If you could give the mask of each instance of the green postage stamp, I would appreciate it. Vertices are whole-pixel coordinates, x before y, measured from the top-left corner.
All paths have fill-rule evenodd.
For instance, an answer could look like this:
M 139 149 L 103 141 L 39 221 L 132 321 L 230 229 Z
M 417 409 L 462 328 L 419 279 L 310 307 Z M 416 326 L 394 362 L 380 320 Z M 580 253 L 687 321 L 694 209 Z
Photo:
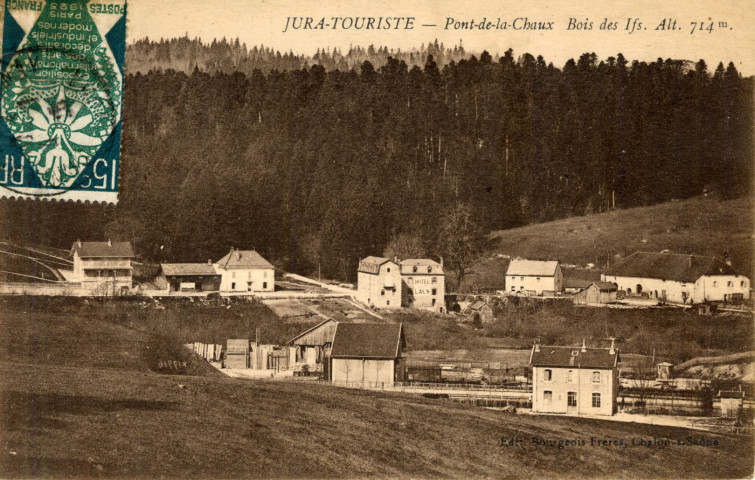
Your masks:
M 0 71 L 0 196 L 9 197 L 108 202 L 116 203 L 120 157 L 121 119 L 126 21 L 126 2 L 91 0 L 2 0 L 4 9 L 2 23 L 2 61 Z

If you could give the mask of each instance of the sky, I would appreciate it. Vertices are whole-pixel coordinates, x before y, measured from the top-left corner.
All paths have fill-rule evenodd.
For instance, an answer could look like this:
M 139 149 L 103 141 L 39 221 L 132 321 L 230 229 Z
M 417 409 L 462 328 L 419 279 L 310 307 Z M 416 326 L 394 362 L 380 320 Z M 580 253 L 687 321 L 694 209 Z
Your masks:
M 741 73 L 755 75 L 755 2 L 748 0 L 701 1 L 697 0 L 585 1 L 565 1 L 513 0 L 492 2 L 476 1 L 423 0 L 408 2 L 388 2 L 355 0 L 291 1 L 245 0 L 129 0 L 127 35 L 129 43 L 145 37 L 152 39 L 179 37 L 185 35 L 208 42 L 215 38 L 238 38 L 249 47 L 263 44 L 278 50 L 312 55 L 319 48 L 337 47 L 345 51 L 352 45 L 384 45 L 390 48 L 412 49 L 436 39 L 448 46 L 462 44 L 466 50 L 477 53 L 486 50 L 495 55 L 512 47 L 515 56 L 528 52 L 560 67 L 570 58 L 576 58 L 584 52 L 595 52 L 602 60 L 621 52 L 629 60 L 655 61 L 658 57 L 691 60 L 704 59 L 712 71 L 719 62 L 733 62 Z M 349 22 L 363 17 L 374 17 L 374 27 L 381 18 L 391 17 L 392 26 L 400 22 L 400 29 L 357 29 Z M 312 17 L 312 27 L 324 18 L 326 29 L 285 29 L 289 17 Z M 464 22 L 478 26 L 483 18 L 493 28 L 486 30 L 462 28 Z M 551 29 L 522 30 L 525 21 L 547 28 L 552 21 Z M 600 29 L 604 21 L 615 24 L 616 30 Z M 592 28 L 568 28 L 571 18 L 575 27 L 592 23 Z M 407 29 L 407 17 L 413 17 L 412 28 Z M 504 21 L 508 23 L 506 29 L 494 29 Z

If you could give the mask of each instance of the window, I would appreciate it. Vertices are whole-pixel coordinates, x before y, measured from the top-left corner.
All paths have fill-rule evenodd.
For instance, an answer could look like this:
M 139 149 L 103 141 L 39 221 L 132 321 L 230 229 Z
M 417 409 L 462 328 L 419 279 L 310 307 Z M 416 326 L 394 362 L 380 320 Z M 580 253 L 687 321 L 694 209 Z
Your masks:
M 391 305 L 390 304 L 390 300 L 387 300 L 386 303 L 387 306 Z
M 236 279 L 234 278 L 236 278 L 236 273 L 234 270 L 232 273 L 232 278 Z
M 433 277 L 431 283 L 436 284 L 437 282 L 437 277 Z
M 552 403 L 552 391 L 544 391 L 543 394 L 543 403 L 546 405 L 550 406 Z
M 513 293 L 516 289 L 515 288 L 515 286 L 511 286 L 511 290 Z
M 432 291 L 432 293 L 431 293 L 433 296 L 437 294 L 437 289 L 433 288 Z
M 601 382 L 600 373 L 599 371 L 594 371 L 592 374 L 592 382 L 595 383 L 599 383 Z
M 573 374 L 573 370 L 568 370 L 567 373 L 567 382 L 571 383 L 572 382 L 574 381 Z
M 388 267 L 387 270 L 388 273 L 392 272 L 391 271 L 390 267 Z
M 407 281 L 408 283 L 412 283 L 413 281 L 413 277 L 408 277 Z
M 247 282 L 247 287 L 248 291 L 252 291 L 252 282 Z
M 231 287 L 232 290 L 235 290 L 236 286 L 236 283 L 234 282 L 232 282 Z
M 435 306 L 436 304 L 436 299 L 433 298 L 432 301 L 432 306 Z
M 414 272 L 412 273 L 417 273 L 418 269 L 417 265 L 416 267 L 415 265 L 412 270 Z
M 567 399 L 567 406 L 570 407 L 576 407 L 577 405 L 577 393 L 575 392 L 568 392 Z
M 731 287 L 733 282 L 732 281 L 728 281 L 727 283 L 727 287 Z
M 430 273 L 432 272 L 432 267 L 428 266 L 427 268 L 427 272 Z
M 263 282 L 263 289 L 266 289 L 267 287 L 267 282 Z
M 595 408 L 600 408 L 601 404 L 601 394 L 599 393 L 593 393 L 592 396 L 592 407 Z
M 544 371 L 544 381 L 551 381 L 552 379 L 552 370 L 548 369 L 547 369 L 545 370 Z
M 385 290 L 381 290 L 381 295 L 384 296 L 385 294 Z
M 521 278 L 520 276 L 520 281 L 523 281 L 524 279 L 523 275 Z
M 267 270 L 266 270 L 264 271 L 263 272 L 263 278 L 267 278 Z
M 745 286 L 745 282 L 743 281 L 741 281 L 740 286 L 743 287 Z
M 540 277 L 536 277 L 536 281 L 539 282 L 540 282 Z
M 717 285 L 717 281 L 713 281 L 713 286 L 716 287 Z
M 251 279 L 252 277 L 252 273 L 250 270 L 248 273 L 248 279 Z

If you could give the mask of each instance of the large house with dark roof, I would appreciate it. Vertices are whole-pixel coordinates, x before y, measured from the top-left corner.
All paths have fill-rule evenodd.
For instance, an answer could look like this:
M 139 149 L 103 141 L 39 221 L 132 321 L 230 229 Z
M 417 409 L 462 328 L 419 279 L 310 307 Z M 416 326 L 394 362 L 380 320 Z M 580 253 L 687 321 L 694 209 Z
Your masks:
M 693 255 L 666 253 L 636 252 L 608 269 L 602 276 L 603 281 L 615 283 L 620 291 L 624 291 L 628 295 L 641 295 L 681 304 L 691 304 L 709 301 L 739 301 L 750 297 L 750 280 L 746 277 L 738 274 L 730 264 L 714 257 Z
M 353 386 L 393 386 L 395 382 L 405 380 L 405 360 L 403 356 L 403 350 L 406 346 L 402 324 L 380 323 L 337 323 L 330 355 L 331 361 L 332 383 Z
M 509 265 L 506 274 L 506 288 L 509 293 L 540 296 L 545 295 L 554 295 L 563 291 L 563 276 L 559 261 L 536 261 L 521 259 L 513 259 Z
M 131 244 L 127 242 L 113 242 L 109 240 L 105 242 L 84 242 L 78 241 L 74 243 L 71 249 L 71 255 L 73 259 L 73 272 L 68 281 L 81 283 L 82 287 L 91 291 L 93 295 L 116 295 L 128 293 L 132 287 L 132 262 L 134 254 Z
M 373 256 L 369 256 L 359 261 L 357 289 L 357 299 L 366 305 L 381 308 L 400 308 L 402 304 L 402 282 L 400 269 L 398 263 L 387 258 Z
M 402 284 L 402 305 L 406 307 L 412 307 L 441 313 L 445 312 L 445 276 L 442 264 L 430 259 L 407 259 L 399 262 Z
M 238 250 L 231 248 L 230 252 L 214 264 L 215 270 L 221 276 L 220 291 L 227 292 L 274 292 L 274 266 L 254 250 Z
M 617 368 L 620 358 L 619 353 L 612 343 L 611 348 L 587 348 L 583 341 L 582 347 L 546 346 L 535 344 L 532 349 L 529 363 L 532 367 L 532 411 L 543 413 L 559 413 L 581 415 L 614 415 L 616 408 L 616 401 L 619 386 Z

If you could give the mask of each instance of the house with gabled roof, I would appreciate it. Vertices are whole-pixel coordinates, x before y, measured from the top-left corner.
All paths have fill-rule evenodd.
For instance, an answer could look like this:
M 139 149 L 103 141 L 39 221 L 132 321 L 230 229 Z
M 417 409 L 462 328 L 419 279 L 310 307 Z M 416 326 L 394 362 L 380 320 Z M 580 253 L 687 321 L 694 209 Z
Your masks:
M 115 295 L 127 293 L 132 287 L 132 262 L 134 254 L 131 244 L 127 242 L 114 242 L 110 240 L 106 242 L 83 242 L 79 240 L 73 243 L 70 254 L 73 259 L 73 272 L 68 281 L 81 283 L 82 287 L 91 291 L 93 295 Z
M 406 307 L 412 307 L 441 313 L 445 312 L 445 276 L 443 264 L 431 259 L 407 259 L 399 262 L 402 284 L 402 305 Z
M 602 276 L 603 281 L 615 283 L 626 295 L 644 296 L 673 303 L 684 304 L 702 303 L 708 301 L 740 301 L 750 297 L 750 279 L 737 273 L 735 269 L 728 263 L 711 256 L 691 255 L 670 253 L 636 252 L 610 267 Z
M 332 382 L 337 385 L 355 386 L 384 387 L 394 386 L 394 382 L 402 382 L 405 378 L 405 359 L 402 353 L 406 346 L 402 323 L 337 323 L 330 356 L 332 377 Z
M 230 252 L 213 264 L 215 271 L 221 275 L 220 291 L 227 292 L 274 292 L 274 277 L 275 267 L 254 250 L 240 250 L 231 248 Z
M 537 261 L 521 259 L 513 259 L 509 264 L 506 274 L 506 288 L 509 293 L 528 295 L 554 295 L 560 293 L 563 289 L 563 275 L 559 261 Z
M 369 256 L 359 261 L 357 288 L 357 299 L 364 304 L 372 307 L 393 309 L 402 307 L 402 283 L 399 265 L 396 261 L 381 257 Z
M 613 415 L 616 411 L 616 401 L 618 394 L 618 365 L 621 361 L 618 351 L 612 341 L 611 348 L 588 348 L 583 340 L 582 347 L 554 346 L 545 346 L 536 343 L 532 349 L 529 363 L 532 367 L 532 411 L 543 413 L 559 413 L 581 415 Z

